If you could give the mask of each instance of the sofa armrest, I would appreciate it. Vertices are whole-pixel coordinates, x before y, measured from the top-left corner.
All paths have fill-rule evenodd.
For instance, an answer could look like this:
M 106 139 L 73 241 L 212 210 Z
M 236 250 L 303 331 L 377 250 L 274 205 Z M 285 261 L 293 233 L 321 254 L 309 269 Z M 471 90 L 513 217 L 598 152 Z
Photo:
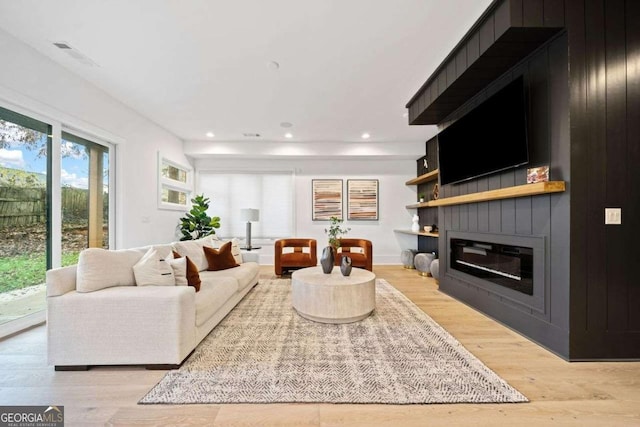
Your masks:
M 46 293 L 47 297 L 58 296 L 76 290 L 77 265 L 76 265 L 51 269 L 46 272 Z
M 60 366 L 81 365 L 155 364 L 180 364 L 196 345 L 195 328 L 195 292 L 192 286 L 120 286 L 87 293 L 69 292 L 63 295 L 47 297 L 47 326 L 49 363 Z

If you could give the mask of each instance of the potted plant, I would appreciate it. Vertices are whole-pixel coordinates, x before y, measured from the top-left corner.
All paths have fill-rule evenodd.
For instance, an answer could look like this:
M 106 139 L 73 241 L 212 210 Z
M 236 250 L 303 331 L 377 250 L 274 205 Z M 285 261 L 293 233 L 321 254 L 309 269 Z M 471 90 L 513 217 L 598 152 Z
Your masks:
M 325 229 L 325 232 L 328 236 L 328 242 L 330 246 L 336 249 L 340 246 L 340 239 L 342 236 L 350 231 L 350 228 L 342 228 L 343 221 L 334 216 L 330 217 L 330 225 L 328 229 Z
M 419 194 L 419 202 L 421 202 L 421 203 L 425 201 L 425 195 L 426 194 L 423 193 Z
M 340 238 L 350 230 L 349 228 L 342 227 L 343 220 L 337 218 L 334 216 L 330 218 L 330 227 L 324 230 L 328 237 L 329 246 L 324 248 L 320 259 L 320 263 L 325 274 L 330 274 L 333 268 L 337 250 L 340 245 Z
M 211 235 L 215 234 L 215 229 L 220 228 L 220 217 L 210 217 L 206 214 L 209 207 L 209 198 L 205 198 L 204 195 L 198 195 L 191 199 L 192 204 L 192 208 L 184 217 L 180 218 L 180 223 L 179 227 L 182 235 L 180 241 L 189 240 L 194 240 Z

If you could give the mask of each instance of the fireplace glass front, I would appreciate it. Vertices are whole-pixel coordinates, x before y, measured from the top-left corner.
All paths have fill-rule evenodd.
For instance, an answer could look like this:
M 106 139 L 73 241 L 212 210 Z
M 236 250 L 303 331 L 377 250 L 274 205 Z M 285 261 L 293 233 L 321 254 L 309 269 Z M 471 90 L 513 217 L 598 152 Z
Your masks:
M 454 269 L 528 295 L 533 295 L 533 248 L 522 247 L 463 239 L 451 238 L 451 246 L 450 267 Z

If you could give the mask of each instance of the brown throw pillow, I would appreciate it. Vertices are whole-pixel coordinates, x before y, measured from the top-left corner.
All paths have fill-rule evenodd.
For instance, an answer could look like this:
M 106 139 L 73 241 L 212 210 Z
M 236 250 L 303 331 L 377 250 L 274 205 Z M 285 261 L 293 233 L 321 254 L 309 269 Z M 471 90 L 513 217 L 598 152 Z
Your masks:
M 198 269 L 194 262 L 186 255 L 187 265 L 187 270 L 186 274 L 188 285 L 194 287 L 196 292 L 200 291 L 201 281 Z M 181 255 L 175 251 L 172 251 L 174 258 L 181 258 Z
M 216 271 L 223 270 L 239 266 L 236 262 L 231 250 L 232 246 L 231 242 L 227 242 L 218 249 L 211 248 L 206 246 L 203 247 L 208 264 L 208 271 Z

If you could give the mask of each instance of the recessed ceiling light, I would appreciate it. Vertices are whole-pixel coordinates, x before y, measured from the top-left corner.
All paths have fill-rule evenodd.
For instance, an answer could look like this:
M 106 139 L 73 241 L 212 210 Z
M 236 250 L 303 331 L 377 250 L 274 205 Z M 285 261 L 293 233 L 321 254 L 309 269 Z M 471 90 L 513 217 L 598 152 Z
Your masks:
M 283 136 L 285 136 L 285 138 L 289 139 L 293 138 L 293 135 L 291 133 L 287 133 Z
M 281 122 L 280 125 L 282 128 L 291 128 L 293 126 L 292 123 L 288 122 Z
M 215 135 L 213 132 L 207 132 L 206 135 L 208 138 L 212 138 L 216 136 Z
M 370 138 L 370 134 L 365 132 L 365 134 L 364 132 L 361 136 L 362 139 L 368 139 Z

